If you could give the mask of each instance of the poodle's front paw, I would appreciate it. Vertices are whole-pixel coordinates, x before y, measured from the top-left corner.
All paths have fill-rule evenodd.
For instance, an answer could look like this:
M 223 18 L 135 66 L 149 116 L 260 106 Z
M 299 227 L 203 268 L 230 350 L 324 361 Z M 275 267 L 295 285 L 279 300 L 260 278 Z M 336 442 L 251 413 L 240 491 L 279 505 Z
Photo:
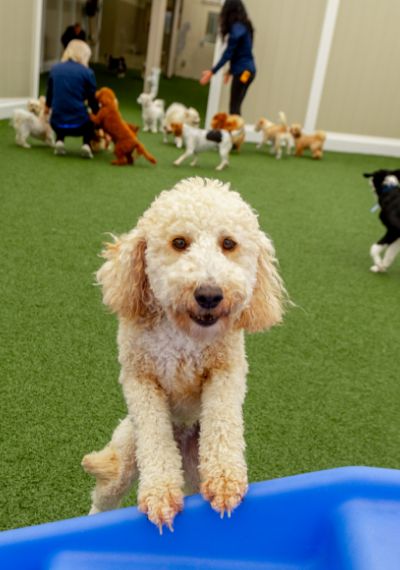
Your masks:
M 151 522 L 153 522 L 159 529 L 161 535 L 164 524 L 173 532 L 173 521 L 177 513 L 181 511 L 183 507 L 183 495 L 182 491 L 179 487 L 167 484 L 157 486 L 139 491 L 138 500 L 138 506 L 139 510 L 146 514 Z
M 225 512 L 230 516 L 231 512 L 240 504 L 247 491 L 248 485 L 247 476 L 238 476 L 222 472 L 219 476 L 211 477 L 201 484 L 201 492 L 204 498 L 210 502 L 213 509 L 220 513 L 222 518 Z
M 384 272 L 386 271 L 386 269 L 383 265 L 379 265 L 375 264 L 370 267 L 370 271 L 375 273 Z

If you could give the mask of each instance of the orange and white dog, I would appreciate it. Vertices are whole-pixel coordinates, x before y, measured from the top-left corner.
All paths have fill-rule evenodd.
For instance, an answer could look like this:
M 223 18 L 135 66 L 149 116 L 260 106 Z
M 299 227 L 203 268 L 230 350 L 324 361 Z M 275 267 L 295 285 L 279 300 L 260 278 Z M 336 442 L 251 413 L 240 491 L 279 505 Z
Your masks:
M 257 148 L 262 148 L 263 145 L 268 144 L 272 145 L 271 153 L 275 153 L 275 147 L 276 139 L 278 135 L 287 133 L 289 130 L 285 113 L 281 112 L 279 114 L 279 122 L 275 123 L 265 118 L 260 118 L 255 126 L 255 132 L 262 132 L 262 140 L 257 144 Z

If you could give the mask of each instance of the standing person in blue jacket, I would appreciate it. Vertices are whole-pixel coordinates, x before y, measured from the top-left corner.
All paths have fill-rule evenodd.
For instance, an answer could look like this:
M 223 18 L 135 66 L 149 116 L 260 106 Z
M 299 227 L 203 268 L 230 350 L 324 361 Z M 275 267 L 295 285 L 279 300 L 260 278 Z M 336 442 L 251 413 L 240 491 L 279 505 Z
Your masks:
M 55 154 L 62 155 L 66 153 L 64 143 L 65 137 L 83 137 L 83 143 L 80 154 L 85 158 L 93 158 L 90 144 L 94 137 L 94 126 L 89 117 L 87 104 L 95 114 L 99 107 L 95 97 L 96 87 L 96 81 L 94 73 L 88 66 L 91 55 L 91 49 L 84 41 L 75 39 L 70 41 L 62 56 L 61 63 L 55 64 L 51 69 L 47 86 L 46 103 L 49 112 L 51 110 L 50 123 L 56 135 Z
M 230 64 L 230 69 L 225 75 L 224 80 L 226 84 L 232 76 L 232 80 L 230 98 L 230 114 L 241 114 L 241 106 L 248 89 L 254 79 L 256 72 L 254 57 L 252 51 L 254 29 L 241 0 L 225 0 L 219 18 L 221 36 L 225 41 L 228 36 L 227 46 L 220 59 L 212 69 L 203 71 L 200 81 L 201 85 L 206 85 L 210 80 L 213 74 L 217 73 L 229 60 Z

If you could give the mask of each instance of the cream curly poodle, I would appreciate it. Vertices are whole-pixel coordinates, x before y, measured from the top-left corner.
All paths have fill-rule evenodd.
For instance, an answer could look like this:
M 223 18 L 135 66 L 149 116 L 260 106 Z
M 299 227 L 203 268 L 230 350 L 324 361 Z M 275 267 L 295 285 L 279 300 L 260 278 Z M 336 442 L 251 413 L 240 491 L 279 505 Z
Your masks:
M 107 446 L 102 450 L 85 456 L 82 463 L 85 470 L 97 478 L 92 497 L 91 514 L 116 508 L 138 477 L 138 507 L 161 529 L 165 525 L 171 528 L 175 515 L 182 509 L 184 492 L 200 492 L 216 511 L 229 514 L 241 502 L 248 486 L 242 411 L 245 396 L 247 367 L 243 331 L 255 332 L 267 329 L 281 321 L 286 297 L 284 285 L 278 273 L 274 249 L 270 240 L 261 230 L 255 213 L 229 185 L 219 181 L 197 177 L 180 181 L 172 190 L 162 192 L 140 219 L 135 229 L 114 240 L 103 253 L 106 261 L 97 273 L 97 279 L 102 287 L 104 303 L 119 317 L 118 345 L 121 368 L 120 380 L 128 409 L 128 416 L 120 422 Z

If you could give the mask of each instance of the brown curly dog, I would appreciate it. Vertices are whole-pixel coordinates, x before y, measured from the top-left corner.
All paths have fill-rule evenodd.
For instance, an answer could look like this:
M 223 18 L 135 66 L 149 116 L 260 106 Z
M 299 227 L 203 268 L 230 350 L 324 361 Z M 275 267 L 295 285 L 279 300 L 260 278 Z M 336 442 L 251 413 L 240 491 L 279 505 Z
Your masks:
M 96 127 L 101 127 L 111 138 L 114 144 L 114 152 L 116 159 L 112 161 L 112 165 L 120 165 L 133 164 L 134 160 L 133 156 L 133 152 L 143 156 L 151 163 L 156 164 L 156 159 L 148 152 L 144 146 L 138 139 L 135 132 L 122 118 L 118 108 L 118 102 L 114 92 L 110 88 L 104 87 L 96 92 L 96 98 L 99 102 L 101 106 L 97 114 L 91 114 L 90 118 Z

